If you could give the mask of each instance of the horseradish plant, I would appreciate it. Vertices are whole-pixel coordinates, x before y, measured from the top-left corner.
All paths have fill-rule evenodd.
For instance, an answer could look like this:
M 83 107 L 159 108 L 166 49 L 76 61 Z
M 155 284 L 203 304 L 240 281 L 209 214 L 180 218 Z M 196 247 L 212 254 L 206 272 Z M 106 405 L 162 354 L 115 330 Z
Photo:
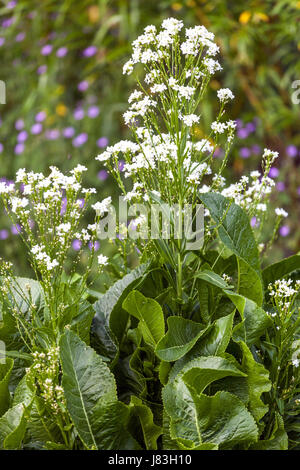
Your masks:
M 103 255 L 98 255 L 98 266 L 119 262 L 118 280 L 102 295 L 88 289 L 98 226 L 113 211 L 110 197 L 91 205 L 96 212 L 95 223 L 85 229 L 79 228 L 82 213 L 86 209 L 93 190 L 83 190 L 81 183 L 82 166 L 77 167 L 66 177 L 53 167 L 48 177 L 19 170 L 16 180 L 22 187 L 1 184 L 0 191 L 7 212 L 17 219 L 37 279 L 14 278 L 11 265 L 3 261 L 1 267 L 1 316 L 0 339 L 7 352 L 0 365 L 0 447 L 6 449 L 185 449 L 190 450 L 299 448 L 299 340 L 299 281 L 300 257 L 296 255 L 261 270 L 261 258 L 270 247 L 282 218 L 288 214 L 282 209 L 276 210 L 273 236 L 266 242 L 263 238 L 269 198 L 273 183 L 267 174 L 278 153 L 265 149 L 262 159 L 262 172 L 255 171 L 228 186 L 223 175 L 234 135 L 235 123 L 225 119 L 225 106 L 234 96 L 228 88 L 217 91 L 220 108 L 205 137 L 197 141 L 196 125 L 204 132 L 207 126 L 201 113 L 203 99 L 211 76 L 221 68 L 215 57 L 218 52 L 213 35 L 201 25 L 184 30 L 182 21 L 171 18 L 164 21 L 159 31 L 153 26 L 146 27 L 143 35 L 134 41 L 132 58 L 124 65 L 124 73 L 129 74 L 142 65 L 147 72 L 129 98 L 129 110 L 123 115 L 134 136 L 133 141 L 121 141 L 96 157 L 107 166 L 119 185 L 126 201 L 137 208 L 136 218 L 129 225 L 118 223 L 118 236 L 113 240 L 121 252 L 110 261 Z M 175 233 L 176 219 L 181 229 L 188 203 L 194 215 L 200 203 L 205 206 L 205 229 L 202 244 L 191 250 L 186 232 Z M 171 221 L 170 236 L 151 238 L 147 215 L 155 203 Z M 90 260 L 84 274 L 75 273 L 76 263 L 68 258 L 68 251 L 74 237 L 90 244 Z M 141 262 L 136 269 L 129 269 L 128 254 L 133 247 L 137 249 Z M 224 144 L 223 160 L 214 158 L 215 149 Z M 125 160 L 124 171 L 120 171 L 120 158 Z M 157 225 L 165 229 L 163 220 Z

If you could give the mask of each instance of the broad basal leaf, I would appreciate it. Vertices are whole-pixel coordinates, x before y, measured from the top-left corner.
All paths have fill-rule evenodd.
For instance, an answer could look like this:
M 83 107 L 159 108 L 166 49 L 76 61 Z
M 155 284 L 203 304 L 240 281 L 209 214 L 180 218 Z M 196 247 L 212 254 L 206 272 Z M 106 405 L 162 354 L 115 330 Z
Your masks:
M 126 430 L 126 424 L 129 418 L 129 410 L 127 406 L 117 400 L 116 386 L 113 374 L 93 349 L 89 347 L 83 342 L 71 331 L 66 331 L 60 342 L 60 350 L 63 375 L 62 383 L 69 413 L 80 437 L 87 448 L 101 448 L 112 449 L 131 448 L 135 446 L 134 440 Z

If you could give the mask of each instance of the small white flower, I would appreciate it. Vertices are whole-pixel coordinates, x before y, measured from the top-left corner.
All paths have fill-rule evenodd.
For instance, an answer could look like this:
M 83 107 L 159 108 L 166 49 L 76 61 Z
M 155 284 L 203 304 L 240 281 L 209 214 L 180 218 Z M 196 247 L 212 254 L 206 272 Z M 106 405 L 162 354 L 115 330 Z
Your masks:
M 98 258 L 97 256 L 99 266 L 104 266 L 108 264 L 108 257 L 101 254 L 99 256 L 98 254 Z
M 234 96 L 232 92 L 229 88 L 223 88 L 217 91 L 217 95 L 221 103 L 222 102 L 226 102 L 229 100 L 235 99 L 234 98 Z

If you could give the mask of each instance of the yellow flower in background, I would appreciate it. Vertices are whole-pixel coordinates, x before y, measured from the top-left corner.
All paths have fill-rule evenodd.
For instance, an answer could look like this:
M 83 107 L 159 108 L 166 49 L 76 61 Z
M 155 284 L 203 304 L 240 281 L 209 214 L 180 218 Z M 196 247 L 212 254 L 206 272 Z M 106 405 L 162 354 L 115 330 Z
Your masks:
M 188 7 L 192 8 L 196 6 L 196 2 L 193 0 L 187 0 L 187 4 L 186 2 L 187 7 Z
M 183 5 L 180 3 L 177 2 L 172 4 L 172 8 L 174 11 L 178 11 L 182 9 Z
M 257 22 L 264 21 L 262 22 L 267 22 L 269 21 L 269 17 L 265 13 L 259 12 L 255 12 L 254 15 L 254 21 Z
M 300 1 L 298 1 L 296 5 L 296 8 L 300 9 Z
M 67 113 L 67 108 L 63 103 L 59 103 L 56 107 L 56 114 L 60 116 L 65 116 Z
M 251 12 L 247 11 L 245 11 L 241 13 L 239 17 L 239 22 L 242 24 L 247 24 L 249 21 L 251 17 Z
M 99 21 L 100 15 L 99 8 L 97 5 L 93 5 L 88 8 L 88 13 L 89 21 L 92 23 L 96 23 Z

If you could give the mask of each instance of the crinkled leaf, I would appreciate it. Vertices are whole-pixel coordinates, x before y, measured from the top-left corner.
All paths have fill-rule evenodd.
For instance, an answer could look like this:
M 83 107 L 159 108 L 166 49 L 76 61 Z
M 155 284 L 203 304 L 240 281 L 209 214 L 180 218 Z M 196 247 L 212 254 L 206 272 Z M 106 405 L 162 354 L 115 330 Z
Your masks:
M 232 363 L 221 357 L 215 356 L 210 356 L 206 357 L 200 357 L 194 359 L 184 366 L 180 373 L 180 376 L 188 386 L 193 388 L 197 394 L 201 394 L 206 388 L 210 384 L 214 381 L 218 380 L 227 376 L 238 377 L 244 377 L 247 375 L 235 367 Z
M 204 327 L 200 324 L 184 318 L 176 316 L 168 317 L 168 331 L 164 337 L 158 343 L 155 351 L 158 357 L 162 360 L 169 362 L 175 361 L 185 355 L 195 344 L 202 335 L 207 331 L 208 327 Z
M 123 308 L 133 316 L 139 320 L 139 327 L 142 333 L 145 342 L 155 348 L 160 339 L 162 338 L 165 332 L 164 317 L 162 309 L 158 303 L 153 299 L 145 297 L 144 295 L 137 291 L 132 291 L 126 298 L 123 304 Z
M 243 369 L 247 375 L 247 379 L 249 394 L 249 409 L 258 423 L 262 417 L 266 414 L 268 410 L 268 406 L 264 404 L 261 398 L 262 393 L 267 392 L 271 389 L 271 383 L 269 379 L 269 374 L 262 364 L 257 363 L 254 359 L 251 352 L 245 343 L 241 342 L 239 343 L 243 353 L 242 366 Z
M 273 430 L 270 438 L 266 440 L 260 440 L 256 443 L 251 446 L 251 449 L 256 450 L 288 450 L 288 436 L 284 428 L 284 423 L 282 417 L 276 412 L 275 422 Z

